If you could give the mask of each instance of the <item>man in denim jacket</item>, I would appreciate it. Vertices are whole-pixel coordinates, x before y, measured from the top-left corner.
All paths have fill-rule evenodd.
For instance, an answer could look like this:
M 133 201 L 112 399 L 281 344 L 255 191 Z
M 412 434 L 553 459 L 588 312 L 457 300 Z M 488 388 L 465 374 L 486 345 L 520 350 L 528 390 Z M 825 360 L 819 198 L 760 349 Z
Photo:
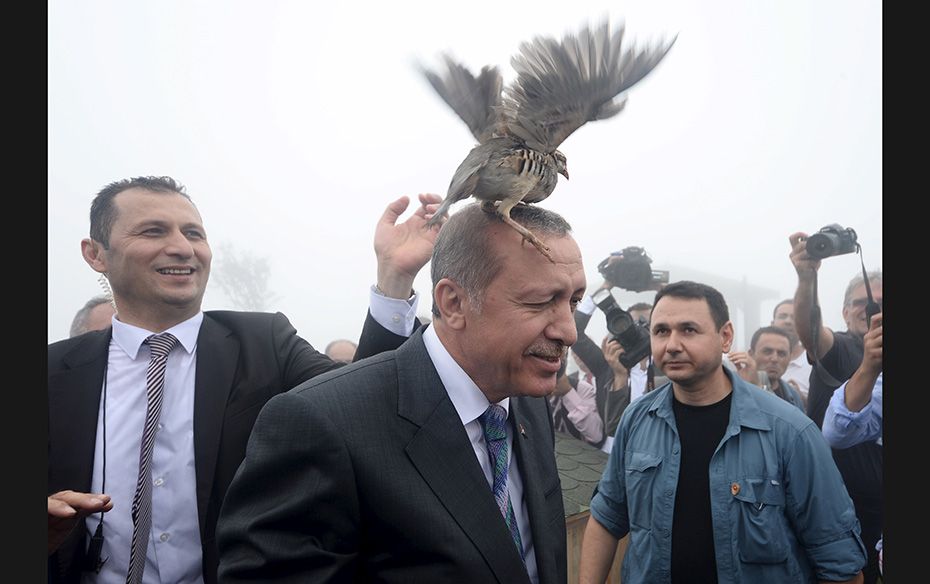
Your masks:
M 722 355 L 730 350 L 734 335 L 725 301 L 718 291 L 703 284 L 684 281 L 670 284 L 656 294 L 651 321 L 652 359 L 671 381 L 628 406 L 620 422 L 608 463 L 591 503 L 591 511 L 582 546 L 581 583 L 604 582 L 620 537 L 631 534 L 621 570 L 622 583 L 663 582 L 775 583 L 860 582 L 866 557 L 854 508 L 818 426 L 794 406 L 746 382 L 722 366 Z

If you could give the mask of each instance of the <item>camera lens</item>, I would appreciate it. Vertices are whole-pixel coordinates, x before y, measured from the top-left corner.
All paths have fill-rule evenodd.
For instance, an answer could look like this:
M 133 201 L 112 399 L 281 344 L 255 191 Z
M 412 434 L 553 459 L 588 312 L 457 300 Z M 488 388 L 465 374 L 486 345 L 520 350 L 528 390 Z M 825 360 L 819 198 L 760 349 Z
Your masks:
M 608 331 L 617 336 L 622 337 L 630 328 L 634 324 L 632 318 L 627 311 L 618 310 L 609 316 L 607 327 Z
M 823 259 L 835 255 L 837 244 L 837 235 L 830 233 L 819 232 L 812 235 L 807 239 L 806 246 L 806 251 L 812 258 L 819 259 Z

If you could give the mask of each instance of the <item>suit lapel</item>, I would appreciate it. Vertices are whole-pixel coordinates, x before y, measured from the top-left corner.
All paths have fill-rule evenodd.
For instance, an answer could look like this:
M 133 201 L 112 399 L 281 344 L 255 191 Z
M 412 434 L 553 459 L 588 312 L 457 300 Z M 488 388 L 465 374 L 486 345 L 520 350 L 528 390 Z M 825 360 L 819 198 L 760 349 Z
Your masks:
M 549 522 L 552 512 L 546 502 L 544 489 L 550 486 L 544 477 L 553 474 L 545 471 L 540 464 L 543 457 L 550 457 L 554 460 L 554 449 L 553 436 L 545 404 L 545 398 L 533 398 L 517 397 L 510 400 L 511 419 L 513 426 L 513 434 L 514 454 L 517 458 L 523 479 L 523 494 L 527 507 L 535 550 L 539 579 L 541 584 L 551 581 L 547 576 L 551 574 L 557 574 L 556 555 L 558 551 L 551 544 L 555 535 Z M 533 407 L 541 408 L 546 416 L 534 415 Z M 561 501 L 561 490 L 558 495 Z
M 456 411 L 449 398 L 423 344 L 421 331 L 417 331 L 396 353 L 398 374 L 398 415 L 420 426 L 405 449 L 410 460 L 449 513 L 483 556 L 499 581 L 506 584 L 529 582 L 527 573 L 495 502 L 491 490 L 476 458 L 467 434 Z
M 205 313 L 197 341 L 194 413 L 194 440 L 198 511 L 201 532 L 203 536 L 205 517 L 210 498 L 226 407 L 238 363 L 240 345 L 230 330 Z
M 69 489 L 87 492 L 91 489 L 97 423 L 102 389 L 107 360 L 110 332 L 81 337 L 73 349 L 62 358 L 64 368 L 48 377 L 48 425 L 48 469 L 55 469 L 55 477 L 49 476 L 49 488 L 58 490 L 66 485 Z

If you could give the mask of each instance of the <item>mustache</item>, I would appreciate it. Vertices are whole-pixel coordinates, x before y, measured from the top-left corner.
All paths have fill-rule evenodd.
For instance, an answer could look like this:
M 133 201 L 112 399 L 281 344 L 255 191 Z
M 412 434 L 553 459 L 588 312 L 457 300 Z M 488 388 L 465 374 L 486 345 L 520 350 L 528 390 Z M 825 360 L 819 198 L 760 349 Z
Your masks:
M 528 349 L 527 353 L 547 358 L 552 358 L 567 359 L 568 347 L 561 343 L 538 343 L 533 345 Z

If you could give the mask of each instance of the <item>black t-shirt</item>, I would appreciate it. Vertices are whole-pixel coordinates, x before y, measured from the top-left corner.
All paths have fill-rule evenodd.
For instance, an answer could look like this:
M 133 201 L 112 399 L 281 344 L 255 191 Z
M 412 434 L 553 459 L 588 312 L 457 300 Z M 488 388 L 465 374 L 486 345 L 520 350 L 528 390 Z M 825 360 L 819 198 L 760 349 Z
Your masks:
M 715 551 L 709 485 L 709 462 L 725 432 L 729 420 L 732 397 L 732 392 L 722 400 L 707 406 L 690 406 L 673 399 L 673 408 L 681 446 L 681 463 L 673 516 L 671 558 L 671 582 L 676 583 L 717 583 Z
M 882 522 L 882 472 L 883 456 L 882 447 L 873 441 L 859 444 L 849 448 L 832 450 L 834 460 L 842 476 L 849 494 L 854 503 L 861 526 L 861 536 L 868 552 L 869 563 L 865 571 L 865 584 L 874 583 L 877 572 L 877 554 L 874 547 L 881 534 Z M 839 384 L 831 384 L 820 376 L 817 368 L 822 367 L 837 381 L 841 383 L 849 379 L 861 363 L 864 351 L 863 339 L 846 331 L 834 334 L 834 343 L 830 350 L 811 368 L 807 414 L 821 428 L 832 395 Z
M 820 358 L 819 364 L 813 364 L 809 380 L 809 388 L 807 408 L 807 414 L 821 428 L 824 416 L 834 390 L 843 382 L 849 379 L 861 363 L 864 351 L 864 346 L 862 338 L 845 331 L 834 333 L 834 344 L 828 352 Z M 839 383 L 829 383 L 816 371 L 820 366 Z

